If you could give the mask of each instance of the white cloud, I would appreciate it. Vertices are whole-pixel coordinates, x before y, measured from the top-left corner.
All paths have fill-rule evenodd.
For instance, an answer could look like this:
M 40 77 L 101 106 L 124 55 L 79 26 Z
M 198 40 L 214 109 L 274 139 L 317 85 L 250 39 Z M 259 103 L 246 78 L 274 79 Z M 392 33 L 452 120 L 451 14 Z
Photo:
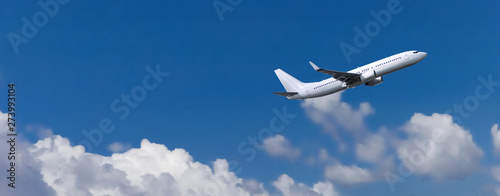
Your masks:
M 274 157 L 286 158 L 287 159 L 292 160 L 297 159 L 300 155 L 301 153 L 300 149 L 295 148 L 291 146 L 290 142 L 283 137 L 285 136 L 279 135 L 275 135 L 274 137 L 270 137 L 265 139 L 263 142 L 263 147 L 268 154 Z
M 15 158 L 16 164 L 15 170 L 16 170 L 15 174 L 16 179 L 15 184 L 16 188 L 11 188 L 7 186 L 7 180 L 4 176 L 0 182 L 2 182 L 2 186 L 0 186 L 0 192 L 4 195 L 55 195 L 55 193 L 46 183 L 42 181 L 42 177 L 36 165 L 32 163 L 29 155 L 26 149 L 32 146 L 32 144 L 22 140 L 23 136 L 19 135 L 15 138 L 16 142 L 15 149 L 16 156 Z M 7 141 L 11 138 L 5 134 L 9 133 L 7 123 L 7 114 L 0 112 L 0 134 L 0 141 Z M 10 165 L 11 161 L 7 159 L 7 155 L 3 158 L 0 158 L 0 165 L 5 166 Z M 0 146 L 0 154 L 8 155 L 10 149 Z M 22 187 L 30 187 L 28 188 L 20 188 Z
M 322 149 L 320 149 L 318 156 L 318 160 L 323 162 L 327 162 L 333 160 L 333 159 L 329 154 L 323 147 Z
M 86 153 L 83 146 L 72 146 L 67 138 L 57 135 L 48 137 L 33 144 L 23 140 L 22 137 L 16 138 L 16 172 L 17 181 L 15 189 L 0 185 L 0 192 L 4 195 L 94 195 L 151 195 L 188 196 L 209 195 L 246 196 L 269 196 L 262 183 L 255 180 L 239 178 L 229 170 L 228 162 L 223 159 L 218 159 L 212 163 L 212 167 L 195 161 L 184 149 L 169 150 L 166 146 L 149 142 L 147 139 L 142 140 L 140 148 L 134 148 L 122 153 L 115 153 L 110 156 L 103 156 L 92 153 Z M 315 195 L 337 195 L 332 184 L 328 182 L 319 182 L 311 189 L 301 183 L 296 183 L 290 178 L 275 182 L 286 186 L 285 182 L 293 182 L 288 185 L 289 190 L 309 191 Z M 1 141 L 7 141 L 7 121 L 0 121 L 0 137 Z M 6 165 L 10 163 L 7 159 L 0 159 L 0 165 Z M 0 154 L 8 154 L 8 149 L 0 148 Z M 0 112 L 0 119 L 6 119 L 7 115 Z M 286 189 L 281 189 L 288 193 Z
M 53 133 L 52 129 L 39 125 L 27 125 L 26 127 L 26 131 L 28 132 L 32 132 L 36 133 L 37 137 L 40 139 L 41 139 L 52 136 L 53 134 Z
M 361 103 L 358 109 L 354 109 L 347 103 L 341 101 L 341 92 L 327 96 L 303 101 L 301 105 L 312 120 L 322 126 L 324 130 L 333 135 L 341 147 L 346 145 L 340 138 L 337 128 L 341 127 L 349 133 L 355 143 L 355 152 L 358 160 L 377 165 L 373 171 L 353 166 L 349 167 L 337 165 L 327 167 L 324 175 L 332 181 L 347 184 L 351 176 L 368 176 L 365 181 L 353 177 L 350 184 L 378 179 L 384 171 L 394 169 L 395 163 L 393 158 L 397 157 L 406 165 L 414 163 L 414 173 L 433 177 L 438 179 L 449 178 L 455 179 L 464 177 L 475 171 L 480 164 L 480 160 L 484 155 L 481 149 L 475 144 L 469 131 L 453 123 L 451 116 L 443 114 L 436 114 L 429 116 L 416 113 L 412 118 L 403 128 L 408 137 L 400 140 L 398 135 L 384 131 L 374 134 L 368 132 L 365 126 L 365 118 L 370 114 L 374 113 L 374 109 L 367 103 Z M 496 151 L 500 153 L 500 132 L 497 125 L 491 128 Z M 310 157 L 308 161 L 315 164 L 315 159 Z M 346 178 L 336 176 L 332 174 L 340 174 Z M 397 156 L 392 156 L 393 148 Z M 441 139 L 439 145 L 437 136 Z
M 268 192 L 264 189 L 262 184 L 256 181 L 239 178 L 233 173 L 229 171 L 227 161 L 222 159 L 215 160 L 212 167 L 193 161 L 192 157 L 183 149 L 168 150 L 164 145 L 152 143 L 145 139 L 141 143 L 141 147 L 122 153 L 116 153 L 111 156 L 103 156 L 91 153 L 85 153 L 83 146 L 71 146 L 69 140 L 57 135 L 39 141 L 33 144 L 18 140 L 17 147 L 16 167 L 17 171 L 17 188 L 13 189 L 6 186 L 0 186 L 0 191 L 8 195 L 156 195 L 255 195 L 268 196 Z M 2 140 L 5 140 L 6 124 L 0 124 Z M 0 159 L 2 165 L 8 165 L 7 159 Z M 6 148 L 0 148 L 2 155 L 7 153 Z M 6 116 L 2 113 L 1 118 Z
M 313 190 L 316 192 L 320 193 L 320 195 L 327 196 L 338 196 L 339 194 L 334 188 L 333 184 L 330 182 L 317 182 L 317 183 L 313 185 Z
M 281 192 L 283 196 L 335 196 L 339 195 L 334 188 L 333 184 L 329 182 L 319 182 L 313 185 L 313 188 L 308 187 L 308 186 L 301 183 L 295 183 L 293 179 L 287 175 L 285 173 L 279 177 L 277 181 L 273 182 L 273 185 Z
M 399 141 L 396 145 L 397 152 L 400 160 L 413 169 L 415 173 L 430 176 L 438 179 L 451 178 L 462 178 L 474 172 L 478 167 L 483 154 L 482 150 L 473 141 L 472 136 L 469 132 L 453 122 L 451 116 L 446 114 L 438 114 L 436 113 L 431 116 L 426 116 L 417 112 L 403 128 L 409 138 Z
M 128 144 L 124 144 L 119 142 L 115 142 L 113 143 L 108 146 L 108 150 L 109 150 L 114 153 L 121 152 L 122 152 L 131 148 L 132 147 Z
M 263 184 L 251 179 L 243 179 L 230 172 L 228 162 L 223 159 L 218 159 L 212 163 L 212 167 L 193 161 L 192 157 L 183 149 L 168 150 L 164 145 L 152 143 L 145 139 L 141 143 L 140 148 L 134 148 L 122 153 L 115 153 L 109 157 L 85 152 L 83 146 L 71 146 L 69 140 L 58 135 L 40 140 L 36 143 L 27 145 L 19 162 L 18 168 L 28 171 L 21 174 L 25 186 L 29 185 L 30 189 L 12 189 L 8 190 L 3 185 L 0 190 L 10 195 L 135 195 L 170 195 L 175 196 L 179 195 L 194 196 L 200 195 L 255 196 L 269 196 L 268 192 L 264 189 Z M 301 183 L 297 183 L 285 173 L 272 183 L 284 196 L 301 195 L 317 195 L 334 196 L 338 195 L 331 182 L 318 182 L 311 188 Z
M 356 145 L 356 154 L 358 158 L 359 159 L 366 162 L 375 163 L 379 162 L 383 158 L 386 146 L 385 145 L 386 142 L 382 136 L 383 135 L 377 134 L 370 134 L 364 141 L 357 144 Z
M 368 169 L 361 168 L 357 167 L 359 166 L 353 165 L 349 167 L 344 165 L 338 164 L 327 166 L 325 172 L 325 177 L 330 180 L 334 182 L 339 183 L 346 185 L 350 185 L 368 182 L 374 180 L 373 176 L 372 175 Z
M 168 150 L 164 145 L 152 143 L 145 139 L 141 143 L 141 147 L 131 149 L 123 153 L 115 153 L 109 157 L 85 152 L 83 146 L 71 146 L 69 140 L 57 135 L 40 140 L 34 144 L 24 142 L 18 143 L 23 147 L 18 151 L 20 155 L 17 166 L 19 179 L 17 185 L 31 188 L 21 188 L 13 189 L 0 186 L 0 191 L 9 195 L 146 195 L 170 195 L 175 196 L 180 195 L 195 196 L 199 195 L 256 196 L 269 196 L 268 192 L 264 189 L 263 184 L 251 179 L 243 179 L 230 172 L 228 162 L 223 159 L 218 159 L 212 163 L 212 167 L 193 161 L 192 157 L 183 149 Z M 296 183 L 285 174 L 274 183 L 284 195 L 338 195 L 330 182 L 319 182 L 310 188 L 301 183 Z M 4 137 L 6 132 L 5 123 L 2 123 L 0 132 Z M 1 153 L 6 153 L 6 149 L 0 148 Z M 2 165 L 6 165 L 5 159 L 1 159 Z
M 498 124 L 496 124 L 492 126 L 491 131 L 492 136 L 493 140 L 494 148 L 495 153 L 500 154 L 500 130 Z
M 334 161 L 335 161 L 335 159 L 329 155 L 329 154 L 326 149 L 322 148 L 317 152 L 319 153 L 310 156 L 305 160 L 307 164 L 315 166 L 320 165 L 328 164 Z
M 361 136 L 362 131 L 365 129 L 364 118 L 368 115 L 374 113 L 374 110 L 369 103 L 365 102 L 361 103 L 358 109 L 353 109 L 348 103 L 340 101 L 342 92 L 330 95 L 312 99 L 307 99 L 302 102 L 301 105 L 306 111 L 308 115 L 313 121 L 322 125 L 324 130 L 334 136 L 336 140 L 340 140 L 340 137 L 337 131 L 337 127 L 342 127 L 355 137 Z
M 145 139 L 141 143 L 141 147 L 129 150 L 123 153 L 116 153 L 109 157 L 84 152 L 83 146 L 71 146 L 68 140 L 59 136 L 55 136 L 39 141 L 29 149 L 29 155 L 39 170 L 44 182 L 59 195 L 186 195 L 268 195 L 261 184 L 252 181 L 239 178 L 233 173 L 228 170 L 227 160 L 219 159 L 213 162 L 213 169 L 206 165 L 193 161 L 192 157 L 183 149 L 168 150 L 164 145 L 152 143 Z

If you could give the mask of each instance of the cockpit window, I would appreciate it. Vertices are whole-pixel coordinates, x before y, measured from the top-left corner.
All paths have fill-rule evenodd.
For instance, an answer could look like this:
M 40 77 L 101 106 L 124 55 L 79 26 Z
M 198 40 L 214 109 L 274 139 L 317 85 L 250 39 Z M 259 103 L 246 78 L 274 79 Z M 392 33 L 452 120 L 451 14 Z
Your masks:
M 419 52 L 417 51 L 412 52 L 415 54 Z

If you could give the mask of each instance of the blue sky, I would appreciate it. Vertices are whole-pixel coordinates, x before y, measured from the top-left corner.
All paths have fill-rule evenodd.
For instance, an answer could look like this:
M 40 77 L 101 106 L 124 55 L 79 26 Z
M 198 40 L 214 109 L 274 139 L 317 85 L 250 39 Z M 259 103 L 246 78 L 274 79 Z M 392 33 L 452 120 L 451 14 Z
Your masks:
M 403 139 L 407 137 L 399 130 L 416 112 L 429 116 L 435 113 L 444 113 L 475 93 L 475 88 L 481 83 L 478 77 L 488 78 L 490 74 L 494 81 L 500 81 L 498 62 L 500 28 L 497 24 L 499 2 L 493 1 L 472 3 L 465 1 L 400 1 L 401 13 L 391 15 L 391 21 L 357 54 L 351 54 L 349 63 L 338 45 L 343 42 L 353 45 L 354 27 L 363 28 L 371 21 L 375 21 L 370 11 L 386 10 L 389 1 L 368 1 L 275 2 L 242 0 L 233 10 L 223 13 L 224 20 L 220 19 L 211 1 L 202 2 L 156 1 L 147 2 L 125 1 L 92 1 L 88 2 L 72 1 L 59 7 L 59 11 L 25 44 L 19 44 L 17 54 L 7 36 L 1 39 L 0 80 L 2 84 L 14 82 L 18 85 L 18 117 L 21 131 L 30 142 L 34 143 L 41 139 L 27 129 L 30 125 L 51 128 L 53 134 L 68 138 L 73 146 L 86 139 L 82 131 L 97 128 L 101 119 L 109 117 L 117 128 L 111 133 L 105 134 L 101 143 L 93 148 L 92 153 L 108 156 L 113 153 L 107 147 L 115 141 L 139 149 L 142 138 L 172 148 L 183 148 L 197 161 L 209 165 L 218 158 L 238 161 L 242 169 L 236 176 L 260 181 L 269 192 L 275 192 L 272 183 L 284 172 L 297 181 L 310 186 L 319 181 L 329 180 L 324 174 L 327 165 L 312 165 L 306 162 L 308 157 L 317 155 L 319 149 L 325 149 L 333 159 L 344 164 L 373 169 L 378 165 L 360 161 L 354 154 L 356 141 L 343 126 L 337 128 L 348 147 L 346 151 L 339 150 L 338 141 L 332 138 L 322 125 L 315 122 L 300 101 L 292 101 L 271 93 L 284 90 L 272 70 L 279 68 L 305 82 L 317 81 L 329 77 L 312 70 L 308 64 L 310 60 L 327 69 L 346 71 L 399 52 L 417 49 L 429 54 L 422 62 L 407 69 L 385 76 L 383 84 L 372 87 L 360 87 L 343 92 L 341 100 L 357 110 L 361 102 L 368 102 L 375 112 L 364 117 L 365 131 L 376 134 L 383 127 Z M 274 115 L 273 107 L 282 111 L 283 107 L 296 116 L 281 134 L 293 147 L 301 150 L 301 156 L 293 160 L 273 157 L 264 151 L 258 151 L 255 159 L 249 162 L 244 160 L 249 156 L 238 153 L 238 145 L 268 126 Z M 485 153 L 479 162 L 482 169 L 497 166 L 499 158 L 495 156 L 490 128 L 500 121 L 499 90 L 479 102 L 479 107 L 459 124 L 473 136 L 473 142 Z M 471 195 L 471 190 L 483 181 L 494 182 L 491 177 L 480 169 L 461 179 L 427 179 L 422 175 L 413 175 L 397 189 L 399 195 L 420 195 L 425 188 L 425 195 L 440 195 L 445 192 L 454 191 L 455 195 Z M 156 65 L 169 74 L 157 88 L 147 92 L 147 96 L 123 121 L 110 108 L 111 103 L 141 84 L 148 65 L 154 69 Z M 37 3 L 29 1 L 2 2 L 1 34 L 6 35 L 10 32 L 22 35 L 23 17 L 30 19 L 41 9 Z M 347 186 L 334 184 L 340 195 L 357 195 L 369 193 L 391 194 L 384 179 L 371 182 Z M 390 149 L 387 154 L 396 156 L 396 149 Z M 6 92 L 6 85 L 1 85 L 0 92 Z M 4 103 L 0 110 L 7 111 Z

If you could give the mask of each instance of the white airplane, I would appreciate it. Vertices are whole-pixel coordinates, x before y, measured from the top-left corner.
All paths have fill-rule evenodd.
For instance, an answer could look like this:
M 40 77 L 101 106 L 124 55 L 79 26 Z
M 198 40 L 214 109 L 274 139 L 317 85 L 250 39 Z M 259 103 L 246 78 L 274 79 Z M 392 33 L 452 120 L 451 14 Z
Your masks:
M 320 97 L 341 91 L 349 88 L 353 88 L 361 84 L 364 84 L 368 86 L 373 86 L 383 82 L 382 76 L 391 73 L 418 63 L 427 56 L 428 53 L 416 51 L 406 51 L 371 63 L 346 72 L 327 70 L 320 68 L 313 63 L 309 62 L 316 71 L 334 76 L 319 82 L 303 83 L 279 68 L 274 71 L 287 92 L 275 92 L 275 94 L 287 97 L 289 99 L 304 99 Z

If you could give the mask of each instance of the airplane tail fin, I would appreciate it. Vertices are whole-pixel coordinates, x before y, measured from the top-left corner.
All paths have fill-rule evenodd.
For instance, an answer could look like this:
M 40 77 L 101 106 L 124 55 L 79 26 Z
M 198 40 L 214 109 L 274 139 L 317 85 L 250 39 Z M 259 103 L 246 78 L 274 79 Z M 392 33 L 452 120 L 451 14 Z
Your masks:
M 289 92 L 298 92 L 304 85 L 304 83 L 303 83 L 287 73 L 280 69 L 276 69 L 275 72 L 280 81 L 288 93 Z

